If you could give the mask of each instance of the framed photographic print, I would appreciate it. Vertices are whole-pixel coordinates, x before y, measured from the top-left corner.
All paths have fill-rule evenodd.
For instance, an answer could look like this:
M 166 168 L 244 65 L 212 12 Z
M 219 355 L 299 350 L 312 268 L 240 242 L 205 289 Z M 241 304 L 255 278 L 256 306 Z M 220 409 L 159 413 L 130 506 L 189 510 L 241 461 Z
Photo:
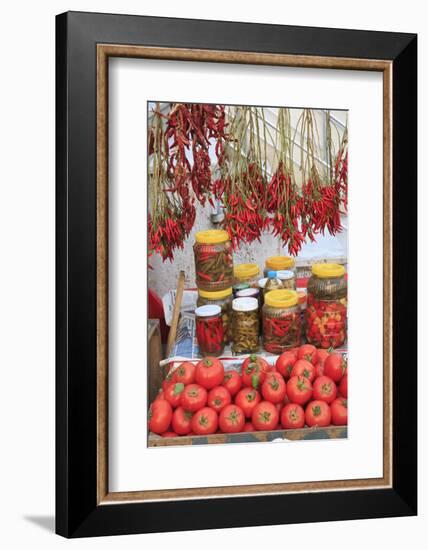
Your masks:
M 57 17 L 57 533 L 72 537 L 413 515 L 417 512 L 416 329 L 416 35 L 405 34 L 70 12 Z

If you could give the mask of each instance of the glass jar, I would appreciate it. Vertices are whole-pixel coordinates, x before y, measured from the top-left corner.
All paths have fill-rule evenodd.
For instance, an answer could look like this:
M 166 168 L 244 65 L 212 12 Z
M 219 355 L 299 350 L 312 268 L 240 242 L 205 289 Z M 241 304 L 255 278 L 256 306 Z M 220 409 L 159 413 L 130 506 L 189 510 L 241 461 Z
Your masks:
M 301 341 L 301 323 L 300 308 L 298 304 L 298 296 L 296 291 L 287 289 L 281 290 L 274 290 L 265 294 L 265 302 L 263 308 L 263 346 L 266 351 L 276 354 L 280 354 L 287 349 L 299 346 Z
M 262 316 L 261 318 L 263 304 L 262 293 L 259 288 L 249 288 L 238 291 L 236 294 L 236 298 L 241 298 L 250 297 L 258 299 L 259 322 L 259 333 L 261 336 L 262 328 Z
M 272 256 L 265 259 L 264 277 L 267 277 L 269 271 L 292 270 L 295 274 L 295 261 L 292 257 L 284 256 Z
M 347 282 L 345 278 L 345 267 L 339 264 L 327 263 L 321 263 L 312 265 L 312 274 L 308 282 L 308 289 L 306 313 L 306 336 L 309 343 L 322 348 L 337 348 L 343 345 L 347 336 L 346 324 L 347 316 Z
M 232 288 L 228 288 L 228 289 L 212 292 L 199 289 L 198 292 L 197 306 L 212 305 L 218 305 L 221 309 L 221 313 L 223 322 L 224 336 L 224 340 L 225 344 L 229 343 L 232 337 L 231 333 L 232 303 Z
M 249 264 L 239 264 L 234 267 L 234 284 L 239 285 L 237 284 L 247 283 L 251 287 L 257 287 L 258 281 L 260 277 L 260 270 L 257 264 L 247 263 Z
M 221 230 L 207 230 L 197 232 L 195 236 L 196 241 L 194 245 L 195 266 L 196 274 L 196 284 L 199 289 L 210 291 L 214 291 L 223 290 L 232 286 L 233 282 L 233 264 L 232 245 L 227 231 Z
M 221 313 L 221 307 L 217 305 L 206 305 L 195 308 L 196 334 L 199 350 L 201 356 L 220 356 L 224 349 L 224 336 L 223 321 Z
M 232 303 L 233 316 L 232 327 L 233 340 L 232 351 L 237 354 L 253 353 L 259 350 L 259 321 L 258 302 L 256 298 L 235 298 Z
M 285 289 L 296 290 L 296 282 L 295 273 L 291 270 L 281 270 L 276 272 L 277 274 L 277 278 L 281 281 L 282 285 L 282 288 Z
M 268 277 L 263 289 L 263 294 L 265 295 L 269 292 L 273 290 L 278 290 L 283 288 L 281 280 L 277 277 L 277 272 L 275 271 L 269 271 L 268 273 Z

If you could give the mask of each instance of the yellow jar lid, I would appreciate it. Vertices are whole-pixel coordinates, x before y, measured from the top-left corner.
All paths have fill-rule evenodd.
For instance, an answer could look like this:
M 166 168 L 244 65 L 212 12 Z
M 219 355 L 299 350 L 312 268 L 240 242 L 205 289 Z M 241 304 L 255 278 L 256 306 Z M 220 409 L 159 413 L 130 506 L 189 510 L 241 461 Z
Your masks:
M 329 278 L 342 277 L 345 273 L 345 269 L 342 265 L 334 263 L 317 263 L 312 266 L 312 273 L 316 276 L 320 278 Z
M 273 256 L 267 258 L 265 262 L 266 268 L 269 268 L 273 270 L 286 270 L 291 268 L 295 265 L 295 261 L 292 257 L 284 256 Z
M 265 304 L 272 307 L 281 308 L 286 308 L 291 307 L 297 305 L 298 301 L 298 295 L 296 291 L 287 289 L 280 289 L 267 292 L 264 297 Z
M 239 264 L 234 267 L 234 276 L 239 279 L 245 279 L 251 277 L 257 276 L 261 273 L 257 264 L 253 264 L 249 263 L 247 264 Z
M 229 240 L 229 235 L 227 231 L 223 230 L 217 230 L 214 229 L 210 230 L 198 231 L 195 235 L 196 242 L 203 244 L 217 244 L 225 242 Z
M 232 287 L 226 289 L 217 291 L 207 291 L 200 289 L 198 289 L 199 296 L 203 298 L 214 300 L 222 299 L 227 297 L 231 295 L 232 293 Z

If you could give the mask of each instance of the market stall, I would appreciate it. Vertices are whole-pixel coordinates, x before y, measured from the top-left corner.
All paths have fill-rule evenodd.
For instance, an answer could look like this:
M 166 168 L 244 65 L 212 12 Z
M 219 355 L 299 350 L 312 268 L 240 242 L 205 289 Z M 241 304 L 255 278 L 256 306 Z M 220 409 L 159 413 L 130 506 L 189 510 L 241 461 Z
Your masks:
M 191 104 L 152 104 L 149 132 L 150 175 L 149 180 L 149 288 L 152 294 L 163 290 L 161 319 L 169 328 L 168 340 L 160 344 L 160 332 L 156 331 L 161 357 L 149 355 L 149 446 L 334 438 L 347 437 L 347 247 L 346 232 L 347 186 L 347 127 L 331 114 L 308 109 L 264 108 Z M 320 117 L 325 127 L 322 144 L 318 129 Z

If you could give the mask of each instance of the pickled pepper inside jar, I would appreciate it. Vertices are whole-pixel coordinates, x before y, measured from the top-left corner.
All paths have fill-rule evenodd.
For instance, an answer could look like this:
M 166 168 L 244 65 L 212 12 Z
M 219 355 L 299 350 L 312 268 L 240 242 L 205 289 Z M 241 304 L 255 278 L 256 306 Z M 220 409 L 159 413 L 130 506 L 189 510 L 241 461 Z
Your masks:
M 194 245 L 194 250 L 196 277 L 197 288 L 208 291 L 217 291 L 232 287 L 233 283 L 233 264 L 232 245 L 227 231 L 221 230 L 207 230 L 197 232 L 195 236 L 196 241 Z
M 198 307 L 195 311 L 196 325 L 196 335 L 201 356 L 218 356 L 222 354 L 224 349 L 224 331 L 220 305 L 206 305 Z
M 295 274 L 293 271 L 289 270 L 279 270 L 281 271 L 277 271 L 277 278 L 281 281 L 283 289 L 287 289 L 296 290 L 296 283 Z
M 264 298 L 263 315 L 263 346 L 266 351 L 276 354 L 280 354 L 286 350 L 300 345 L 301 339 L 301 318 L 297 292 L 293 290 L 285 289 L 283 290 L 274 290 L 266 293 Z
M 305 317 L 306 323 L 306 335 L 308 342 L 324 349 L 331 348 L 337 348 L 343 345 L 347 336 L 347 284 L 344 265 L 331 263 L 321 263 L 312 265 L 312 274 L 308 282 L 307 304 Z
M 232 330 L 233 338 L 232 351 L 237 354 L 253 353 L 259 350 L 259 322 L 258 299 L 251 297 L 245 297 L 243 298 L 235 298 L 232 303 L 233 314 L 232 321 Z
M 224 333 L 224 340 L 226 344 L 230 342 L 232 337 L 232 288 L 228 288 L 228 289 L 216 291 L 205 291 L 201 289 L 198 289 L 198 293 L 197 306 L 210 305 L 216 305 L 220 306 L 223 323 Z

